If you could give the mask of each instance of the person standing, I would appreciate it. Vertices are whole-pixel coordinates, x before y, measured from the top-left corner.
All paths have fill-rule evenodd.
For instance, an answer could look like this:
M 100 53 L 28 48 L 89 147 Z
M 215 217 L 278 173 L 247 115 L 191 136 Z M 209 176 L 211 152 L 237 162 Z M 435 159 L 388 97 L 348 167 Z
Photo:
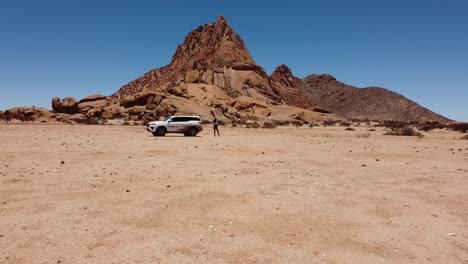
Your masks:
M 218 127 L 219 125 L 218 119 L 217 121 L 216 117 L 213 121 L 213 130 L 215 138 L 217 133 L 218 137 L 221 135 L 220 134 Z

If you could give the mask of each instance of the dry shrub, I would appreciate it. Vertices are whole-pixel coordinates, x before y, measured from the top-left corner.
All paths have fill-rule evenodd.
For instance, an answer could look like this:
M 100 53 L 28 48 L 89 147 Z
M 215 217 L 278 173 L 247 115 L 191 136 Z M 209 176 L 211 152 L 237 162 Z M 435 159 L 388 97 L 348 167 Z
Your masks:
M 468 123 L 452 123 L 448 125 L 447 124 L 447 128 L 451 130 L 458 131 L 464 133 L 466 133 L 468 130 Z
M 423 131 L 427 132 L 434 129 L 442 129 L 446 127 L 445 125 L 439 122 L 433 121 L 429 122 L 427 122 L 418 126 L 418 129 Z
M 246 123 L 246 126 L 244 127 L 249 128 L 260 128 L 260 124 L 259 123 L 255 121 L 255 122 L 250 123 Z
M 303 124 L 303 122 L 298 120 L 295 120 L 291 121 L 291 124 L 297 128 L 301 127 Z
M 369 138 L 370 137 L 370 133 L 365 133 L 363 134 L 357 134 L 356 137 L 359 138 Z
M 410 127 L 406 127 L 396 130 L 387 132 L 382 135 L 404 136 L 417 136 L 420 138 L 425 137 L 421 133 Z
M 463 136 L 460 138 L 463 140 L 468 140 L 468 134 Z
M 355 131 L 355 129 L 350 127 L 348 127 L 344 130 L 349 131 Z
M 273 129 L 277 127 L 274 123 L 266 122 L 264 122 L 262 126 L 262 128 L 267 129 Z
M 394 120 L 386 120 L 381 123 L 378 125 L 383 126 L 389 128 L 393 131 L 397 129 L 401 129 L 400 130 L 405 128 L 408 127 L 408 123 L 406 122 Z
M 86 124 L 91 125 L 99 125 L 100 123 L 100 122 L 99 118 L 95 117 L 87 117 L 85 121 Z
M 339 122 L 338 120 L 338 124 L 341 126 L 346 127 L 350 127 L 352 123 L 348 122 L 349 121 L 344 121 L 340 120 Z
M 290 123 L 290 121 L 284 121 L 276 120 L 271 121 L 277 126 L 288 126 Z
M 377 130 L 375 129 L 370 129 L 367 131 L 374 132 Z
M 322 125 L 325 127 L 329 126 L 333 126 L 338 122 L 334 120 L 326 120 L 322 122 Z

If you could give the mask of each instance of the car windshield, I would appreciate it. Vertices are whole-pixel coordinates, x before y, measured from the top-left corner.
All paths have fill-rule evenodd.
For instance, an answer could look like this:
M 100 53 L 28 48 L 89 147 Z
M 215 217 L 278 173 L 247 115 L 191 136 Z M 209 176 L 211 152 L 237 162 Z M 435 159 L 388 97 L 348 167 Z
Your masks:
M 167 121 L 172 117 L 167 117 L 162 121 Z

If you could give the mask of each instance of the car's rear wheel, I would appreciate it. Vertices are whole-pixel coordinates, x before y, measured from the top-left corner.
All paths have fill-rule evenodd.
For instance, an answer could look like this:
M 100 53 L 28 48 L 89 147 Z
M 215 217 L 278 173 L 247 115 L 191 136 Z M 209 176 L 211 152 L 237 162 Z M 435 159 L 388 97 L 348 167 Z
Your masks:
M 153 132 L 153 135 L 156 136 L 165 136 L 165 135 L 167 132 L 166 128 L 162 127 L 158 127 L 160 128 L 157 128 L 156 132 Z
M 196 136 L 198 133 L 198 129 L 195 127 L 191 127 L 186 134 L 189 136 Z

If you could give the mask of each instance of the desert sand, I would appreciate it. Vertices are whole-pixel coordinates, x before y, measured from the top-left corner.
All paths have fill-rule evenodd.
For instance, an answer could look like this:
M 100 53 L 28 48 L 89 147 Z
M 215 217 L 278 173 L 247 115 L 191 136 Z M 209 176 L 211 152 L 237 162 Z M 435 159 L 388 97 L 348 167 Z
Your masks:
M 343 127 L 323 128 L 307 128 L 282 127 L 274 129 L 221 128 L 222 137 L 215 139 L 209 126 L 199 136 L 191 138 L 177 135 L 155 138 L 141 126 L 36 125 L 0 124 L 0 263 L 447 263 L 468 263 L 468 140 L 460 140 L 461 133 L 440 130 L 424 133 L 426 138 L 383 136 L 382 128 L 372 133 L 363 127 L 347 132 Z M 369 132 L 370 138 L 356 137 Z

